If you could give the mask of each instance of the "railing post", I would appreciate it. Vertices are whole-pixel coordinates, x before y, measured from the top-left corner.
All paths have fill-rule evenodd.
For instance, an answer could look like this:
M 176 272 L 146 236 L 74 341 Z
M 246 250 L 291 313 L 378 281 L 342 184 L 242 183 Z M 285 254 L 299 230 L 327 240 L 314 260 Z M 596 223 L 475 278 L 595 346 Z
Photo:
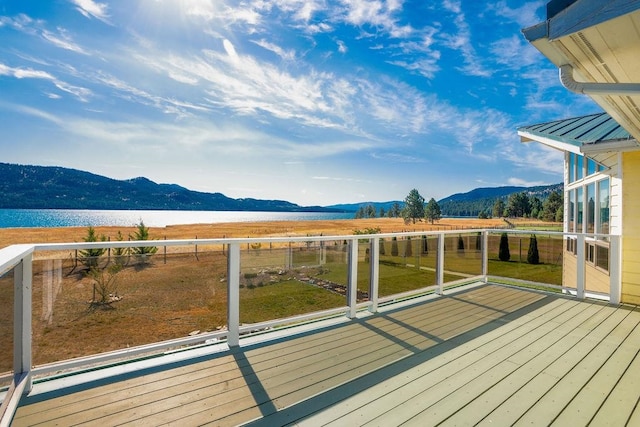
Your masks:
M 622 236 L 614 235 L 610 235 L 609 256 L 610 256 L 609 263 L 610 285 L 610 303 L 617 305 L 621 303 L 621 262 L 620 264 L 621 256 L 621 240 Z
M 25 388 L 25 394 L 32 390 L 32 380 L 30 374 L 32 363 L 32 254 L 28 254 L 22 260 L 14 269 L 14 376 L 28 375 L 27 384 Z
M 227 340 L 229 347 L 235 347 L 239 346 L 239 332 L 240 320 L 239 311 L 240 305 L 239 301 L 240 269 L 240 245 L 237 243 L 230 243 L 228 248 L 227 283 L 228 288 L 227 291 L 228 295 L 227 302 L 227 325 L 228 333 Z
M 444 271 L 444 252 L 445 248 L 444 233 L 439 233 L 437 243 L 437 258 L 436 271 L 436 294 L 443 295 Z
M 377 312 L 378 305 L 379 273 L 379 263 L 380 239 L 376 237 L 371 240 L 370 249 L 370 276 L 369 297 L 371 304 L 368 310 L 373 313 Z
M 358 255 L 358 238 L 353 238 L 349 240 L 348 272 L 348 278 L 347 301 L 348 307 L 347 318 L 356 318 L 357 286 Z
M 489 234 L 488 230 L 483 230 L 482 233 L 481 255 L 482 257 L 482 272 L 483 280 L 485 284 L 488 282 L 488 263 L 489 243 L 488 245 L 489 239 L 488 240 Z
M 577 259 L 576 284 L 576 297 L 579 299 L 585 299 L 585 268 L 586 264 L 585 249 L 585 234 L 578 234 L 576 243 L 577 245 L 577 250 L 576 255 Z

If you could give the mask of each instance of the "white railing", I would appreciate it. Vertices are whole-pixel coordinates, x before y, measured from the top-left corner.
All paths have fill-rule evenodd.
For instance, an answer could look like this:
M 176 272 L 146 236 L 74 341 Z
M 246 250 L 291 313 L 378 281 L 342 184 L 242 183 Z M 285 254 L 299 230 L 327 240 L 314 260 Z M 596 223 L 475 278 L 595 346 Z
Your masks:
M 615 304 L 620 303 L 620 236 L 581 235 L 552 232 L 483 229 L 454 231 L 392 233 L 364 235 L 213 239 L 133 241 L 15 245 L 0 250 L 0 277 L 8 272 L 13 272 L 14 290 L 13 362 L 12 385 L 7 389 L 2 406 L 2 426 L 9 422 L 18 405 L 20 396 L 31 391 L 33 377 L 55 371 L 103 363 L 141 354 L 166 350 L 177 347 L 203 343 L 213 339 L 225 339 L 229 347 L 239 346 L 241 335 L 256 330 L 328 316 L 345 315 L 349 318 L 355 318 L 359 310 L 377 311 L 379 304 L 432 292 L 441 296 L 446 287 L 471 282 L 486 282 L 505 278 L 489 275 L 489 236 L 506 232 L 510 235 L 534 235 L 552 236 L 562 241 L 569 237 L 577 239 L 577 283 L 573 286 L 543 284 L 529 280 L 509 279 L 510 282 L 545 286 L 560 289 L 579 298 L 585 298 L 585 239 L 596 238 L 605 238 L 609 243 L 610 301 Z M 32 270 L 33 257 L 59 251 L 77 251 L 105 248 L 137 248 L 151 245 L 161 247 L 193 247 L 211 245 L 218 245 L 226 248 L 227 266 L 227 327 L 223 330 L 78 358 L 34 367 L 32 359 Z M 313 242 L 321 245 L 331 241 L 345 241 L 348 246 L 347 269 L 348 274 L 345 306 L 249 325 L 240 325 L 240 288 L 242 248 L 252 245 L 282 245 Z M 437 253 L 435 267 L 435 282 L 408 292 L 380 297 L 379 293 L 380 275 L 380 243 L 386 239 L 420 237 L 437 238 Z M 460 279 L 445 281 L 445 238 L 450 235 L 476 235 L 480 243 L 480 265 L 478 274 L 469 274 Z M 359 249 L 363 244 L 368 248 L 369 276 L 369 288 L 367 301 L 357 302 L 357 293 Z

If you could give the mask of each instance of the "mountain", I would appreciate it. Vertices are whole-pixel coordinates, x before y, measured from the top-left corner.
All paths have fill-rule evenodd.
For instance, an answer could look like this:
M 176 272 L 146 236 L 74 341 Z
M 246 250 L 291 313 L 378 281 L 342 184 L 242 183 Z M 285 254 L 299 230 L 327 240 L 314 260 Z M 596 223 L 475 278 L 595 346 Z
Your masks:
M 478 188 L 465 193 L 458 193 L 439 200 L 438 203 L 441 209 L 443 216 L 471 216 L 476 217 L 481 212 L 486 211 L 490 212 L 496 199 L 500 198 L 507 202 L 508 197 L 512 194 L 521 192 L 538 197 L 543 202 L 551 192 L 558 191 L 562 193 L 563 189 L 563 183 L 550 185 L 529 187 L 517 186 L 510 186 Z M 398 203 L 402 209 L 404 206 L 404 201 L 399 201 L 375 202 L 365 202 L 349 204 L 338 204 L 327 207 L 355 213 L 360 209 L 370 205 L 374 206 L 378 213 L 382 207 L 387 213 L 393 204 Z
M 491 213 L 494 204 L 497 199 L 502 199 L 506 202 L 511 194 L 523 192 L 530 196 L 534 196 L 543 201 L 554 191 L 559 191 L 562 195 L 563 189 L 563 183 L 549 185 L 528 187 L 510 186 L 483 188 L 478 188 L 465 193 L 458 193 L 437 201 L 444 216 L 477 216 L 482 212 L 486 212 Z
M 140 177 L 127 180 L 117 180 L 74 169 L 55 167 L 32 166 L 0 163 L 0 208 L 49 209 L 99 209 L 122 210 L 195 210 L 240 211 L 326 212 L 337 210 L 320 207 L 303 207 L 283 200 L 236 199 L 230 198 L 220 193 L 208 193 L 193 191 L 175 184 L 158 184 L 144 177 Z

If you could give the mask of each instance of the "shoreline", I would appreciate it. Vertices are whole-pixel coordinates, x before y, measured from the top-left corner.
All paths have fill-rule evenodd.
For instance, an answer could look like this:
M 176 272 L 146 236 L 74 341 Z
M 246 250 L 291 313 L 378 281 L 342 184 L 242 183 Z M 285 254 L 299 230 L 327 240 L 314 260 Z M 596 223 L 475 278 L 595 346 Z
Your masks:
M 170 240 L 239 237 L 260 237 L 322 235 L 352 235 L 357 230 L 364 230 L 368 228 L 379 228 L 382 233 L 410 231 L 459 230 L 475 228 L 492 228 L 503 227 L 505 223 L 503 219 L 453 218 L 445 218 L 433 224 L 424 221 L 406 224 L 402 218 L 370 218 L 362 219 L 310 220 L 238 222 L 169 225 L 165 227 L 149 227 L 151 239 L 160 240 L 165 239 Z M 15 244 L 56 243 L 82 242 L 87 233 L 87 227 L 36 227 L 32 228 L 0 228 L 0 248 Z M 136 230 L 136 226 L 95 226 L 97 235 L 103 235 L 114 241 L 119 230 L 126 238 Z M 539 222 L 536 220 L 527 220 L 527 222 Z

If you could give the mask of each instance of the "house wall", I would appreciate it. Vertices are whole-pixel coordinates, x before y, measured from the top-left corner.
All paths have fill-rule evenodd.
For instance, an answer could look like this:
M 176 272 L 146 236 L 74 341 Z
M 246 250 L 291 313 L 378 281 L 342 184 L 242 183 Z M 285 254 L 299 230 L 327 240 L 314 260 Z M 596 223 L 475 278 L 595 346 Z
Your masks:
M 627 152 L 622 154 L 622 177 L 624 181 L 622 188 L 622 195 L 624 202 L 622 209 L 622 227 L 623 231 L 622 244 L 622 302 L 634 304 L 640 304 L 640 152 Z
M 621 166 L 622 154 L 617 152 L 608 152 L 588 156 L 609 169 L 600 174 L 608 175 L 610 180 L 610 205 L 609 234 L 622 235 L 622 220 L 623 216 L 622 207 L 623 194 L 622 189 L 622 170 Z M 595 292 L 608 294 L 610 290 L 610 276 L 608 272 L 598 268 L 592 264 L 586 263 L 585 268 L 585 291 L 590 292 Z M 577 285 L 577 259 L 575 254 L 566 250 L 566 240 L 565 242 L 563 260 L 563 284 L 574 289 Z M 566 184 L 569 178 L 568 169 L 568 157 L 565 157 L 564 177 L 565 187 L 564 232 L 568 232 L 568 201 L 566 195 Z M 640 286 L 637 294 L 640 298 Z

